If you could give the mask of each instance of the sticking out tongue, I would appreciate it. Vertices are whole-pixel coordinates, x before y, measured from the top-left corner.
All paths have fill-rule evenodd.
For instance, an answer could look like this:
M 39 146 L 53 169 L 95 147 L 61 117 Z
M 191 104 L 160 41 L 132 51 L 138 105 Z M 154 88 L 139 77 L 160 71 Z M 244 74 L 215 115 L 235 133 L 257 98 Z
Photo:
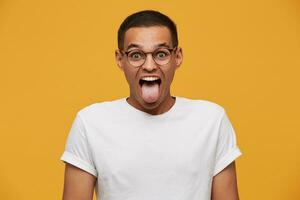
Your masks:
M 157 101 L 159 97 L 159 84 L 156 82 L 152 82 L 154 83 L 143 83 L 142 86 L 142 97 L 144 101 L 148 103 L 152 103 Z

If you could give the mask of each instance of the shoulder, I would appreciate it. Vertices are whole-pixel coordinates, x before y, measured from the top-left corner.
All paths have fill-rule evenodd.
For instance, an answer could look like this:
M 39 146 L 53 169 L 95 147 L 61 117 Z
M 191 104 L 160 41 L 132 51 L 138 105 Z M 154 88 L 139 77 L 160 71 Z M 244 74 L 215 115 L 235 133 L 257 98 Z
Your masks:
M 200 99 L 194 99 L 182 97 L 180 97 L 180 99 L 184 108 L 187 109 L 191 110 L 199 115 L 201 115 L 207 117 L 212 116 L 210 117 L 218 118 L 222 116 L 225 112 L 225 110 L 223 106 L 215 102 L 210 100 Z
M 86 106 L 80 109 L 77 113 L 81 118 L 88 119 L 93 119 L 97 118 L 98 119 L 104 117 L 108 117 L 114 113 L 115 111 L 119 110 L 120 105 L 121 107 L 122 101 L 124 99 L 117 99 L 115 100 L 99 102 L 96 102 Z
M 200 109 L 212 112 L 221 112 L 221 114 L 225 110 L 223 106 L 217 103 L 210 100 L 200 99 L 194 99 L 183 97 L 179 97 L 183 104 L 184 105 L 198 109 Z

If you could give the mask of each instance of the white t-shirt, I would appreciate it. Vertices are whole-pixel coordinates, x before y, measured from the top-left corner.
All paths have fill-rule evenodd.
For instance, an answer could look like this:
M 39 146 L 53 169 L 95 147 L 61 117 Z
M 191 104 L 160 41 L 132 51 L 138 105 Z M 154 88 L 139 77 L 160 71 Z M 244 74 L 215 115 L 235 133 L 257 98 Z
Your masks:
M 169 111 L 159 115 L 153 115 L 140 111 L 132 106 L 123 98 L 108 102 L 95 103 L 80 110 L 77 114 L 69 133 L 66 144 L 61 160 L 69 163 L 97 177 L 96 188 L 96 195 L 98 200 L 211 200 L 211 194 L 212 178 L 238 157 L 242 154 L 237 145 L 235 132 L 223 108 L 218 104 L 205 100 L 194 100 L 176 96 L 176 102 Z

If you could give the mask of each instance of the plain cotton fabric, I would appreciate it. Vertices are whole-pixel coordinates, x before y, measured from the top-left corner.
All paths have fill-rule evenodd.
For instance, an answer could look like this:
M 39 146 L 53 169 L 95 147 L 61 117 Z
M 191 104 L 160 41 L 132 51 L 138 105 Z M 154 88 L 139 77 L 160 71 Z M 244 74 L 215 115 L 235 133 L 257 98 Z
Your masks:
M 78 111 L 69 133 L 61 160 L 71 164 L 91 174 L 97 178 L 96 191 L 97 200 L 210 200 L 211 194 L 212 178 L 242 154 L 237 144 L 235 132 L 223 107 L 210 101 L 204 100 L 194 100 L 177 96 L 175 103 L 169 111 L 159 115 L 153 115 L 140 111 L 129 104 L 125 98 L 104 102 L 92 104 Z

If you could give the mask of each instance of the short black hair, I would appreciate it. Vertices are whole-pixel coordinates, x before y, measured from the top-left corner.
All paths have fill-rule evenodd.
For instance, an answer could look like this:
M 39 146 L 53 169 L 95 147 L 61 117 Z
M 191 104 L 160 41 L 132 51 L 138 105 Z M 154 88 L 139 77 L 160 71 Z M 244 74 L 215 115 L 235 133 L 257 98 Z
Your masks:
M 123 50 L 124 46 L 124 40 L 125 34 L 127 30 L 133 27 L 144 27 L 159 26 L 163 26 L 167 27 L 170 31 L 171 34 L 173 47 L 179 46 L 178 45 L 178 38 L 176 24 L 167 16 L 157 11 L 151 10 L 144 10 L 132 14 L 127 17 L 122 23 L 119 28 L 118 33 L 118 48 Z

